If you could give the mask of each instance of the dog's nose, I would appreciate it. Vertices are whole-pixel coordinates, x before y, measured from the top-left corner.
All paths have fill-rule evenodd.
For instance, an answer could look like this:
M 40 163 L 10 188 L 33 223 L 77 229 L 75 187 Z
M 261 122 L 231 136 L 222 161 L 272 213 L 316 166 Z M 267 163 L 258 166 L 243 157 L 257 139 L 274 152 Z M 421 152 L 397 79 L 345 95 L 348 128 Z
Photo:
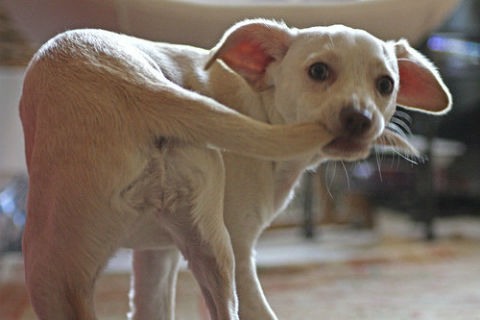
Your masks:
M 372 113 L 367 110 L 360 110 L 353 107 L 346 107 L 341 110 L 340 115 L 340 121 L 344 131 L 351 136 L 358 136 L 363 134 L 369 130 L 372 124 Z

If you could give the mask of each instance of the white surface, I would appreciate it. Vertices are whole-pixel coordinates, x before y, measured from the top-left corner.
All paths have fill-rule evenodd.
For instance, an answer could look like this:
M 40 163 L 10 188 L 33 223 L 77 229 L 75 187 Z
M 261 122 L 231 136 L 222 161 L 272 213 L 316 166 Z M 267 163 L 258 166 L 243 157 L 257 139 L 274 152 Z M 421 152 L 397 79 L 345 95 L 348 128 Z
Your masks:
M 23 134 L 19 117 L 18 104 L 20 98 L 24 72 L 24 68 L 12 68 L 0 67 L 0 174 L 8 174 L 22 172 L 26 171 L 25 164 Z
M 190 44 L 208 48 L 213 46 L 225 30 L 235 22 L 248 18 L 262 17 L 283 20 L 288 24 L 299 28 L 339 23 L 366 30 L 383 39 L 395 39 L 403 37 L 416 44 L 437 27 L 448 17 L 460 0 L 344 0 L 340 1 L 286 0 L 281 1 L 267 0 L 230 0 L 85 0 L 80 2 L 76 0 L 51 0 L 47 2 L 38 0 L 2 0 L 18 27 L 32 40 L 40 44 L 56 34 L 67 29 L 82 27 L 98 27 L 127 33 L 154 40 Z

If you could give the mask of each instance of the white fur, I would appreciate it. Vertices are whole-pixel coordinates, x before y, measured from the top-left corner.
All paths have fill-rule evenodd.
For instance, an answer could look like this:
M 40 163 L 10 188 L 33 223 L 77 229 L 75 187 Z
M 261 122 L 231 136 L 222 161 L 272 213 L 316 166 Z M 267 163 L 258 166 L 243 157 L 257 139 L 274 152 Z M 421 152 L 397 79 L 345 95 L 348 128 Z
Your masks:
M 249 20 L 232 27 L 211 52 L 191 47 L 152 42 L 99 30 L 77 30 L 61 34 L 44 45 L 34 57 L 27 72 L 20 109 L 25 136 L 30 185 L 24 244 L 27 287 L 35 310 L 40 319 L 96 319 L 92 300 L 96 278 L 114 251 L 121 246 L 135 248 L 130 319 L 174 319 L 174 295 L 179 252 L 185 256 L 201 288 L 213 320 L 243 319 L 268 320 L 276 319 L 264 296 L 256 274 L 253 249 L 259 235 L 288 202 L 294 187 L 305 168 L 329 159 L 355 160 L 366 157 L 374 143 L 387 143 L 409 149 L 408 141 L 384 129 L 394 112 L 397 100 L 409 107 L 431 113 L 440 113 L 450 108 L 451 96 L 431 64 L 405 42 L 383 42 L 363 31 L 340 26 L 293 29 L 269 20 Z M 358 132 L 348 128 L 341 119 L 344 109 L 369 115 L 368 127 Z M 312 80 L 308 73 L 309 67 L 316 62 L 326 63 L 331 73 L 325 81 Z M 394 91 L 387 95 L 379 94 L 376 85 L 378 78 L 387 75 L 394 80 Z

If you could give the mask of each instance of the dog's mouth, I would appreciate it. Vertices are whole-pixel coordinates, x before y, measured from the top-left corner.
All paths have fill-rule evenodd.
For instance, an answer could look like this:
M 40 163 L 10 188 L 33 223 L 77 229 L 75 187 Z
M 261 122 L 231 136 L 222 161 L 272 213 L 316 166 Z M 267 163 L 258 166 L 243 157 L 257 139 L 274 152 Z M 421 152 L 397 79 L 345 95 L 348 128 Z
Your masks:
M 338 156 L 344 156 L 348 158 L 353 155 L 362 154 L 369 151 L 371 146 L 371 141 L 368 139 L 361 139 L 349 136 L 341 136 L 334 139 L 328 144 L 323 148 L 324 152 L 331 155 Z

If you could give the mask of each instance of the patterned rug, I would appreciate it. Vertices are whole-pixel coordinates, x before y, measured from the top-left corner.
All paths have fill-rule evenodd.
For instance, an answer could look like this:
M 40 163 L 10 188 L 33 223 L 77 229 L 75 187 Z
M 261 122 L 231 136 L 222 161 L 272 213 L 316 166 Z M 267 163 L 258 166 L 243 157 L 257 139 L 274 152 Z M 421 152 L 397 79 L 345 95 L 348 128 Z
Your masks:
M 260 275 L 268 298 L 280 319 L 291 320 L 323 319 L 328 320 L 398 320 L 410 319 L 429 320 L 469 320 L 480 319 L 480 248 L 478 240 L 458 238 L 429 243 L 415 241 L 383 241 L 380 245 L 367 249 L 364 256 L 339 262 L 301 264 L 260 268 Z M 1 267 L 0 304 L 0 320 L 26 320 L 35 319 L 23 285 L 23 268 L 18 255 L 2 259 Z M 106 320 L 126 319 L 125 315 L 128 311 L 128 295 L 129 277 L 126 272 L 103 274 L 98 286 L 96 299 L 99 319 Z M 187 270 L 180 274 L 177 296 L 177 320 L 204 320 L 208 319 L 197 285 Z

